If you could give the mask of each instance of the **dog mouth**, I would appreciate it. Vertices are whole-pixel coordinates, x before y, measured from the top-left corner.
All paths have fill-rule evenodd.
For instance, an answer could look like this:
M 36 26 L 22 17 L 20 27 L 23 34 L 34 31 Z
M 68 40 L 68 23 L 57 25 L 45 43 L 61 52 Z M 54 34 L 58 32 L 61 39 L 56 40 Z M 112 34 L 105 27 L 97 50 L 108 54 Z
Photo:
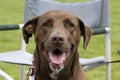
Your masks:
M 54 53 L 49 52 L 49 59 L 50 59 L 52 63 L 57 64 L 61 64 L 65 61 L 66 57 L 66 53 L 65 53 L 58 49 L 56 49 L 52 52 Z
M 45 55 L 48 60 L 54 69 L 55 68 L 60 68 L 62 65 L 63 67 L 66 60 L 70 53 L 70 52 L 69 48 L 67 51 L 60 50 L 59 48 L 57 48 L 52 51 L 46 51 L 46 54 Z

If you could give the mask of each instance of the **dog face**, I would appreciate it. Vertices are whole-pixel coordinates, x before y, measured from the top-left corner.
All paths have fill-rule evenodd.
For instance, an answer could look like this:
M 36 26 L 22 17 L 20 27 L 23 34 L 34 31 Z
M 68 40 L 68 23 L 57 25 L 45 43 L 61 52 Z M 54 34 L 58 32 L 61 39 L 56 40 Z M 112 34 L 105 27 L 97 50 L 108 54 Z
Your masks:
M 74 54 L 78 47 L 81 35 L 82 37 L 83 35 L 84 42 L 83 46 L 85 50 L 90 39 L 92 32 L 90 28 L 85 26 L 83 22 L 75 16 L 73 15 L 69 12 L 58 10 L 52 10 L 54 11 L 50 11 L 38 17 L 34 18 L 26 23 L 23 28 L 23 36 L 26 43 L 30 42 L 29 41 L 29 37 L 31 37 L 33 33 L 34 35 L 36 44 L 41 52 L 42 52 L 41 54 L 45 56 L 46 60 L 48 60 L 49 64 L 50 64 L 50 68 L 53 70 L 58 69 L 62 69 L 67 61 L 68 61 L 70 57 Z

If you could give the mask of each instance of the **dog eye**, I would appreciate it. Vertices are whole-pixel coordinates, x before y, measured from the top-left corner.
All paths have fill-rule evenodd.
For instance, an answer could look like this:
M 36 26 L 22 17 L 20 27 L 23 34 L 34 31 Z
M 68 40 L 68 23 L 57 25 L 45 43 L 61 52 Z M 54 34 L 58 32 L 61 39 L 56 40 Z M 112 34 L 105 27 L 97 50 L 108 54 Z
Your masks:
M 70 22 L 69 21 L 68 26 L 71 28 L 75 27 L 74 26 L 74 24 Z
M 67 22 L 66 24 L 67 28 L 72 29 L 74 29 L 75 25 L 75 24 L 71 22 Z
M 49 22 L 46 22 L 42 24 L 43 27 L 47 27 L 51 25 L 50 24 Z
M 67 19 L 65 21 L 65 26 L 67 26 L 69 28 L 74 28 L 75 26 L 75 25 L 71 20 Z
M 51 27 L 52 25 L 52 20 L 49 19 L 45 21 L 42 25 L 44 27 Z

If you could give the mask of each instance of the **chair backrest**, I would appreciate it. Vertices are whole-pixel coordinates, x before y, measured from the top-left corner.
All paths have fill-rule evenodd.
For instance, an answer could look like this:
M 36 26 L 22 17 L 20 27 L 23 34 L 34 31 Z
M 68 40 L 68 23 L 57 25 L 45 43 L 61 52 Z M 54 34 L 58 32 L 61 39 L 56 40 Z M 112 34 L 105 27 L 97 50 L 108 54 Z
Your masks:
M 57 2 L 54 0 L 26 0 L 25 5 L 25 14 L 24 18 L 25 22 L 31 18 L 36 17 L 34 16 L 38 16 L 46 12 L 46 11 L 59 9 L 61 10 L 65 10 L 69 11 L 74 14 L 85 22 L 85 24 L 91 27 L 92 27 L 93 31 L 93 34 L 102 34 L 106 32 L 106 27 L 110 27 L 110 21 L 109 6 L 109 0 L 90 0 L 86 2 L 82 2 L 68 3 Z

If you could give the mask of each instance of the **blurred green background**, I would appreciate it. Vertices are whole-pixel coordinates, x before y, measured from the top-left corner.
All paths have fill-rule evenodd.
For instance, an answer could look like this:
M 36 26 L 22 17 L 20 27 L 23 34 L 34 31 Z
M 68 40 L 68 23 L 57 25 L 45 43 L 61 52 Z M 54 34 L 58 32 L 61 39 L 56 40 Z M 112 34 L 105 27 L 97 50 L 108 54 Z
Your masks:
M 0 3 L 0 24 L 21 24 L 23 22 L 24 10 L 24 0 L 1 0 Z M 110 8 L 111 16 L 111 46 L 112 56 L 112 60 L 116 60 L 120 59 L 120 55 L 117 54 L 117 51 L 120 47 L 120 27 L 119 29 L 120 23 L 120 4 L 120 0 L 111 0 Z M 21 45 L 21 34 L 22 36 L 21 30 L 14 30 L 10 31 L 0 31 L 0 52 L 3 52 L 15 50 L 19 50 Z M 79 50 L 81 57 L 89 58 L 94 57 L 101 56 L 105 56 L 105 54 L 104 35 L 100 35 L 98 36 L 93 36 L 86 51 L 83 50 L 82 45 L 81 43 L 79 49 Z M 6 72 L 16 80 L 19 80 L 19 65 L 11 64 L 0 62 L 0 69 L 4 70 Z M 88 80 L 105 80 L 105 66 L 103 66 L 98 68 L 97 68 L 90 71 L 87 71 L 86 74 L 88 78 Z M 120 80 L 120 75 L 119 77 L 120 71 L 120 63 L 115 63 L 113 64 L 112 65 L 112 71 L 111 80 Z M 34 40 L 32 37 L 30 40 L 30 44 L 27 45 L 27 50 L 28 52 L 33 53 L 34 51 L 34 46 L 35 48 Z M 57 0 L 64 2 L 64 1 L 71 2 L 80 1 L 84 1 L 82 0 Z M 25 71 L 25 75 L 27 73 L 28 67 L 26 67 Z M 1 77 L 0 75 L 0 80 L 5 80 Z M 84 0 L 86 1 L 88 0 Z

